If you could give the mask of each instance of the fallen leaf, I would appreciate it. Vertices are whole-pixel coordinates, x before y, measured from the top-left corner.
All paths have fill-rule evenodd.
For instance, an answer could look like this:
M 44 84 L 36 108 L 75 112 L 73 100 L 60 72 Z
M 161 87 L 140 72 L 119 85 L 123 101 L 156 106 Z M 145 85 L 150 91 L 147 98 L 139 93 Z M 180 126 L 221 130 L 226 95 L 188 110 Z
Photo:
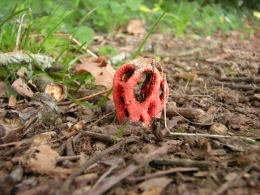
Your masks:
M 130 34 L 135 34 L 133 35 L 140 34 L 145 34 L 147 33 L 146 30 L 143 25 L 145 23 L 141 20 L 137 19 L 132 19 L 129 23 L 127 27 L 127 32 Z
M 88 72 L 92 74 L 95 78 L 95 84 L 105 86 L 108 90 L 112 88 L 113 86 L 113 79 L 115 72 L 115 71 L 111 65 L 107 63 L 108 64 L 105 64 L 104 59 L 104 57 L 101 57 L 97 59 L 96 59 L 92 57 L 87 58 L 85 57 L 81 59 L 81 63 L 76 65 L 75 69 L 76 69 L 77 74 L 80 74 L 84 72 Z
M 34 136 L 33 141 L 33 143 L 34 145 L 45 144 L 50 140 L 52 139 L 50 138 L 56 134 L 56 132 L 54 131 L 50 131 L 48 132 L 42 133 Z
M 13 95 L 11 95 L 8 102 L 8 107 L 14 107 L 16 104 L 16 97 Z
M 141 183 L 138 188 L 144 191 L 149 191 L 152 192 L 150 191 L 154 192 L 149 194 L 153 194 L 161 194 L 161 193 L 164 189 L 172 180 L 166 177 L 157 177 L 159 178 L 155 178 L 147 180 Z M 154 189 L 155 187 L 156 189 L 156 190 Z M 148 194 L 147 192 L 146 194 Z
M 27 169 L 27 170 L 35 172 L 42 174 L 46 174 L 50 176 L 60 175 L 64 177 L 68 174 L 72 173 L 74 171 L 71 169 L 65 169 L 60 167 L 56 167 L 56 158 L 60 155 L 48 145 L 43 144 L 36 146 L 32 146 L 26 153 L 21 160 L 24 165 Z
M 143 192 L 142 195 L 160 195 L 160 193 L 158 191 L 157 187 L 152 187 L 150 190 L 146 191 Z
M 15 80 L 12 85 L 12 87 L 19 95 L 29 97 L 33 97 L 34 93 L 33 92 L 25 82 L 23 79 L 19 78 L 20 79 Z

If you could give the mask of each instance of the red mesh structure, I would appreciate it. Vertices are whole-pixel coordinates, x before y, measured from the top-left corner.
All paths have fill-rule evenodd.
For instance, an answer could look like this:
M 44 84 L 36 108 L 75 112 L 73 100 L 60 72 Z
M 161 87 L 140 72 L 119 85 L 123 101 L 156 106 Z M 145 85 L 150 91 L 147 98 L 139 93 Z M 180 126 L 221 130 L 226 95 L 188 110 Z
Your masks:
M 164 80 L 163 73 L 155 66 L 151 63 L 146 65 L 142 64 L 141 66 L 129 63 L 124 65 L 118 69 L 114 77 L 113 84 L 113 96 L 116 109 L 117 116 L 120 124 L 122 124 L 125 117 L 128 117 L 131 121 L 136 122 L 141 121 L 146 124 L 150 124 L 153 117 L 160 118 L 162 109 L 163 109 L 165 98 L 164 92 L 166 91 L 166 99 L 169 93 L 168 85 L 164 86 Z M 166 87 L 166 90 L 163 88 Z M 136 88 L 139 87 L 139 89 Z

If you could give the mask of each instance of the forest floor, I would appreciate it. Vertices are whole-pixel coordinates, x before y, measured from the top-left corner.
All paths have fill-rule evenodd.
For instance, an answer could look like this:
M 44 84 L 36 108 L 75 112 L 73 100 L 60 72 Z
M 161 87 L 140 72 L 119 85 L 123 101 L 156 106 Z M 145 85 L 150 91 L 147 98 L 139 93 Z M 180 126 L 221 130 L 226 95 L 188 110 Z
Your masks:
M 260 31 L 250 36 L 235 32 L 228 35 L 217 34 L 211 37 L 198 38 L 191 35 L 184 38 L 174 38 L 167 35 L 153 34 L 149 39 L 141 56 L 152 58 L 160 56 L 163 70 L 166 74 L 170 91 L 167 106 L 167 127 L 173 134 L 169 134 L 165 126 L 165 120 L 163 116 L 155 122 L 152 129 L 141 124 L 129 122 L 115 144 L 115 137 L 122 126 L 118 124 L 114 104 L 108 99 L 100 109 L 85 107 L 72 102 L 65 105 L 61 103 L 58 107 L 59 115 L 54 122 L 39 116 L 47 113 L 52 114 L 45 101 L 31 100 L 26 99 L 18 101 L 12 108 L 8 107 L 7 98 L 1 98 L 1 133 L 0 156 L 0 188 L 1 194 L 93 194 L 126 194 L 130 195 L 141 194 L 182 194 L 216 194 L 260 194 L 260 51 Z M 119 53 L 128 53 L 135 50 L 143 39 L 143 36 L 128 35 L 119 37 L 109 37 L 97 36 L 94 43 L 88 48 L 95 52 L 97 47 L 108 44 L 118 49 Z M 101 88 L 93 87 L 81 89 L 76 96 L 79 97 L 94 94 Z M 95 96 L 87 101 L 95 104 L 100 100 L 101 96 Z

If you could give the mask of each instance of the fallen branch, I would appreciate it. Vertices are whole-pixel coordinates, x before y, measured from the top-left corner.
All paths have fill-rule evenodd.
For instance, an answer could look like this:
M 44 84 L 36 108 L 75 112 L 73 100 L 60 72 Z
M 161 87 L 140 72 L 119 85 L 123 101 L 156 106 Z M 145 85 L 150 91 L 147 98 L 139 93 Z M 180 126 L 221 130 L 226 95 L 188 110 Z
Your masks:
M 57 162 L 59 162 L 67 160 L 79 160 L 81 156 L 82 155 L 75 155 L 73 156 L 58 156 L 56 159 Z
M 124 169 L 120 171 L 114 175 L 107 178 L 103 180 L 103 182 L 93 188 L 89 191 L 88 190 L 88 194 L 94 195 L 98 195 L 102 194 L 108 190 L 113 186 L 122 180 L 136 171 L 154 159 L 164 155 L 168 152 L 168 149 L 172 146 L 169 144 L 167 144 L 150 153 L 143 157 L 141 164 L 137 165 L 133 165 L 133 164 L 130 165 Z
M 149 174 L 144 176 L 133 178 L 135 177 L 132 177 L 126 178 L 126 181 L 130 183 L 136 183 L 141 181 L 146 180 L 153 178 L 162 176 L 174 173 L 181 172 L 194 172 L 199 170 L 198 168 L 194 167 L 188 167 L 190 168 L 182 167 L 178 167 L 176 168 L 175 168 L 163 171 L 159 171 L 153 174 Z
M 244 141 L 255 142 L 255 140 L 253 139 L 241 136 L 231 136 L 225 135 L 227 136 L 222 135 L 210 134 L 192 133 L 175 133 L 171 132 L 170 135 L 173 136 L 198 136 L 212 138 L 238 138 L 246 140 Z
M 93 98 L 99 95 L 105 94 L 108 93 L 109 90 L 106 90 L 99 92 L 91 95 L 76 99 L 76 100 L 81 101 L 85 101 Z M 74 103 L 74 101 L 68 101 L 64 102 L 59 102 L 58 105 L 61 106 L 68 105 L 72 103 Z
M 260 92 L 260 87 L 256 86 L 248 85 L 241 85 L 230 83 L 224 83 L 217 81 L 216 80 L 213 84 L 218 86 L 222 86 L 237 90 L 252 90 L 256 92 Z
M 115 137 L 115 136 L 103 134 L 89 131 L 86 131 L 82 132 L 82 134 L 93 138 L 97 139 L 101 141 L 112 143 L 114 143 Z M 121 141 L 123 139 L 119 138 L 118 137 L 117 141 Z
M 256 83 L 260 83 L 260 78 L 258 77 L 232 77 L 234 78 L 230 77 L 223 77 L 225 78 L 221 77 L 223 78 L 218 78 L 218 80 L 223 81 L 238 82 L 247 82 Z
M 40 66 L 44 69 L 49 68 L 54 64 L 55 60 L 52 58 L 48 56 L 40 54 L 28 54 L 21 52 L 20 52 L 16 51 L 18 52 L 0 53 L 0 66 L 6 66 L 16 64 L 31 64 L 29 63 L 35 64 Z
M 222 185 L 217 192 L 213 193 L 215 195 L 222 195 L 224 193 L 230 188 L 235 185 L 242 179 L 244 175 L 250 171 L 254 166 L 252 163 L 250 166 L 249 164 L 249 166 L 245 168 L 245 170 L 236 177 L 235 177 Z
M 98 161 L 106 156 L 110 153 L 114 152 L 120 149 L 121 146 L 129 143 L 138 141 L 138 138 L 136 137 L 131 137 L 121 141 L 114 145 L 98 153 L 95 153 L 91 158 L 86 160 L 77 170 L 70 175 L 61 187 L 60 191 L 63 193 L 69 192 L 71 183 L 73 182 L 74 178 L 82 173 L 89 167 Z
M 194 167 L 198 167 L 203 169 L 207 169 L 212 166 L 212 163 L 207 161 L 196 161 L 188 159 L 170 159 L 158 158 L 154 160 L 153 159 L 153 163 L 163 165 L 173 165 L 177 166 Z

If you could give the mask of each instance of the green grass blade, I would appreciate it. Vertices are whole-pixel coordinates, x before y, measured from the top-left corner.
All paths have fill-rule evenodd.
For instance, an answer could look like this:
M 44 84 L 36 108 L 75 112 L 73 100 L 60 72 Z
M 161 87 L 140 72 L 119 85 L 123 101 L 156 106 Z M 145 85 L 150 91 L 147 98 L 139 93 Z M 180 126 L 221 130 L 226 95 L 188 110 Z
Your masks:
M 69 94 L 67 94 L 68 98 L 74 102 L 80 105 L 81 105 L 93 108 L 98 108 L 98 106 L 97 105 L 89 104 L 91 103 L 82 102 L 74 98 Z
M 124 129 L 126 128 L 127 124 L 128 123 L 126 123 L 122 125 L 119 131 L 115 137 L 114 140 L 114 144 L 116 144 L 118 139 L 121 135 Z
M 98 104 L 99 105 L 94 105 L 89 103 L 83 102 L 80 101 L 74 98 L 69 94 L 67 95 L 69 99 L 80 105 L 81 105 L 93 108 L 100 108 L 108 98 L 108 97 L 112 92 L 112 87 L 107 93 L 100 101 Z
M 138 56 L 142 49 L 144 45 L 147 41 L 150 36 L 154 30 L 155 28 L 161 20 L 165 14 L 166 13 L 165 10 L 155 22 L 150 30 L 140 45 L 138 49 L 133 56 L 132 59 L 134 59 Z
M 98 107 L 101 107 L 108 98 L 108 97 L 112 92 L 113 88 L 111 88 L 107 93 L 101 100 L 98 104 Z

